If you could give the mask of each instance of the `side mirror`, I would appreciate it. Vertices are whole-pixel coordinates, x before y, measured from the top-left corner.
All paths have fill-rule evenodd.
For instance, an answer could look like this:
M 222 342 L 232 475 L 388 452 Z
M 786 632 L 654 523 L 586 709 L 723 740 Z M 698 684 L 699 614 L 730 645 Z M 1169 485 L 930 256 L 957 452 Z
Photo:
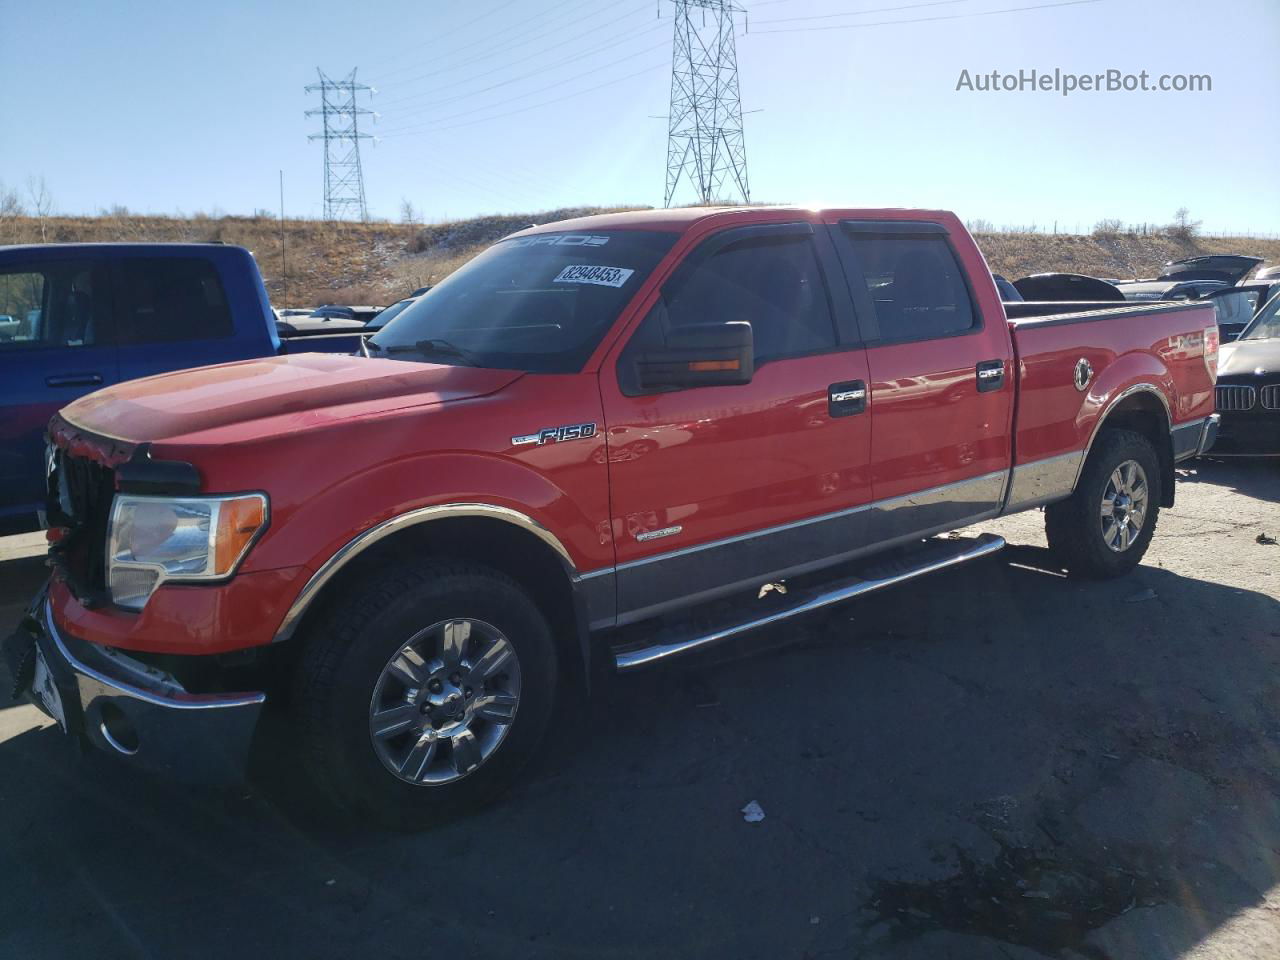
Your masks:
M 665 344 L 644 350 L 634 357 L 636 381 L 642 390 L 675 389 L 716 385 L 736 385 L 750 383 L 754 370 L 753 332 L 750 322 L 739 321 L 719 324 L 700 324 L 675 327 L 669 330 Z

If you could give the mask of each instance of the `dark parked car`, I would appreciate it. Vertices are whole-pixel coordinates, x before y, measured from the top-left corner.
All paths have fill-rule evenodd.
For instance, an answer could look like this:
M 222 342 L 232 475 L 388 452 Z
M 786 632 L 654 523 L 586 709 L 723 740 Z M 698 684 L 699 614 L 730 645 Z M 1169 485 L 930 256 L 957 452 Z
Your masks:
M 329 319 L 355 320 L 363 324 L 377 316 L 384 308 L 379 306 L 363 305 L 357 306 L 326 304 L 313 311 L 308 319 L 318 320 Z
M 1280 293 L 1266 303 L 1235 342 L 1220 347 L 1216 400 L 1221 419 L 1219 438 L 1213 455 L 1257 455 L 1280 456 Z
M 1206 280 L 1195 280 L 1172 283 L 1164 281 L 1134 281 L 1118 285 L 1126 299 L 1132 301 L 1152 301 L 1197 300 L 1215 291 L 1227 288 L 1231 285 L 1222 281 Z
M 1019 302 L 1024 299 L 1012 282 L 1002 275 L 997 274 L 993 274 L 993 279 L 1003 302 Z
M 396 302 L 383 310 L 365 324 L 364 329 L 366 333 L 371 334 L 380 330 L 389 322 L 418 300 L 420 295 L 413 295 Z
M 1028 276 L 1015 281 L 1013 285 L 1025 301 L 1077 302 L 1084 301 L 1109 302 L 1123 301 L 1127 298 L 1114 284 L 1094 277 L 1070 273 L 1042 273 Z
M 1271 282 L 1257 282 L 1241 286 L 1226 287 L 1212 291 L 1201 298 L 1211 302 L 1215 308 L 1222 342 L 1231 342 L 1238 338 L 1251 320 L 1280 290 L 1280 276 L 1276 276 Z
M 1146 301 L 1200 299 L 1210 292 L 1241 283 L 1256 266 L 1262 262 L 1262 258 L 1237 255 L 1207 255 L 1168 262 L 1160 276 L 1154 279 L 1129 281 L 1117 284 L 1127 300 Z

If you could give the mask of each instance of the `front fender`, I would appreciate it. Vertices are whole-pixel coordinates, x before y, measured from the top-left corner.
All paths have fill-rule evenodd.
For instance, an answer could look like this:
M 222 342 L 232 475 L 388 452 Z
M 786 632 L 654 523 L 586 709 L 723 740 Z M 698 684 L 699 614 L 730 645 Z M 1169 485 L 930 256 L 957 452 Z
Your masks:
M 571 571 L 590 570 L 612 562 L 610 544 L 601 542 L 600 525 L 607 522 L 607 511 L 590 517 L 581 505 L 586 501 L 547 476 L 511 458 L 482 453 L 444 452 L 416 455 L 371 466 L 294 503 L 282 503 L 273 496 L 273 528 L 248 558 L 246 571 L 300 563 L 315 571 L 357 536 L 388 521 L 417 512 L 426 512 L 421 520 L 429 523 L 431 509 L 453 504 L 488 505 L 501 519 L 501 512 L 528 518 L 549 533 L 548 541 L 562 555 Z M 606 480 L 602 473 L 599 479 L 602 490 Z

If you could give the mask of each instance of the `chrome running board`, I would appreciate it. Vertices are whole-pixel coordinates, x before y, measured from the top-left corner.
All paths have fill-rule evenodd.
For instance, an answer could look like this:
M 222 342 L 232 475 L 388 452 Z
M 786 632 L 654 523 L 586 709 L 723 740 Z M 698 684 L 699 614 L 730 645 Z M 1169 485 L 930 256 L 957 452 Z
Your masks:
M 928 541 L 899 560 L 881 561 L 864 570 L 865 577 L 850 577 L 795 591 L 789 595 L 785 606 L 773 609 L 770 613 L 723 625 L 709 632 L 700 633 L 674 628 L 658 638 L 658 642 L 619 649 L 615 655 L 617 670 L 627 671 L 647 666 L 664 659 L 715 645 L 739 635 L 931 573 L 994 554 L 1005 546 L 1004 538 L 991 534 L 983 534 L 973 539 Z

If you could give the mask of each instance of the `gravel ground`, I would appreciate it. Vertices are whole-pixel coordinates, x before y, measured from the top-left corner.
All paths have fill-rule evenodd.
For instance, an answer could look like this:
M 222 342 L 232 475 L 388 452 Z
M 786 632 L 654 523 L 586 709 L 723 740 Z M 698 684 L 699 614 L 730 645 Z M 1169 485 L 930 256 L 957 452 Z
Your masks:
M 618 680 L 595 701 L 566 706 L 556 742 L 531 779 L 497 806 L 414 836 L 390 836 L 328 822 L 293 776 L 287 741 L 276 742 L 252 788 L 202 792 L 142 777 L 97 757 L 78 757 L 32 707 L 0 704 L 0 868 L 9 878 L 0 901 L 0 955 L 19 957 L 321 956 L 868 958 L 1280 958 L 1280 602 L 1280 548 L 1257 537 L 1280 538 L 1280 464 L 1205 462 L 1182 472 L 1177 510 L 1165 513 L 1145 565 L 1123 581 L 1078 584 L 1049 570 L 1038 512 L 984 525 L 1012 544 L 1001 556 L 857 602 L 753 640 L 752 648 Z M 0 623 L 12 621 L 41 573 L 36 561 L 0 564 Z M 746 823 L 740 809 L 755 800 L 764 819 Z

